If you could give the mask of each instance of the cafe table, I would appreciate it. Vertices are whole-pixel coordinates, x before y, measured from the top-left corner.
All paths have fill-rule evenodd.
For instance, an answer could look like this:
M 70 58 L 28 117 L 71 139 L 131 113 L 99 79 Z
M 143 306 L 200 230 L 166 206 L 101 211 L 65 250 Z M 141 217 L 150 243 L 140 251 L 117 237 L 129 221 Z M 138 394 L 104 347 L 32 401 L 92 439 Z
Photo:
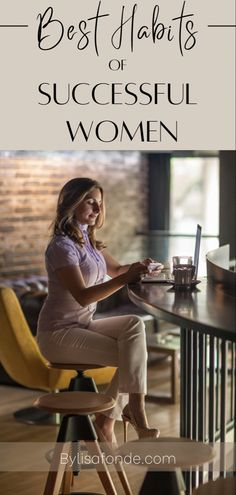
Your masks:
M 187 438 L 211 443 L 220 442 L 223 449 L 220 462 L 220 476 L 226 476 L 227 467 L 224 449 L 227 439 L 227 432 L 231 434 L 232 442 L 236 442 L 235 413 L 236 404 L 235 363 L 236 329 L 236 310 L 234 294 L 226 289 L 222 283 L 215 283 L 203 277 L 198 285 L 191 290 L 178 290 L 165 283 L 139 283 L 128 286 L 128 293 L 132 302 L 155 317 L 172 323 L 180 327 L 180 436 Z M 212 479 L 212 471 L 208 477 Z

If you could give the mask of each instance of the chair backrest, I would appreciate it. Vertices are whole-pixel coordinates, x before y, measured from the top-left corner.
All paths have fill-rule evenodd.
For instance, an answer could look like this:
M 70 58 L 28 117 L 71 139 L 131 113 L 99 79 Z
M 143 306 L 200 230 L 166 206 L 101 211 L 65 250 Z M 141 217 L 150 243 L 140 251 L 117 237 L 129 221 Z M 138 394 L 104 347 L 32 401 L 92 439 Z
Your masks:
M 36 341 L 31 332 L 22 310 L 19 302 L 13 290 L 7 286 L 0 289 L 0 361 L 3 366 L 10 377 L 18 383 L 26 387 L 45 390 L 63 389 L 68 387 L 71 378 L 77 375 L 75 371 L 60 369 L 48 369 L 47 361 L 42 355 Z M 86 371 L 86 375 L 94 378 L 96 385 L 109 383 L 116 369 L 111 367 L 103 367 L 98 369 L 94 369 Z
M 30 330 L 23 313 L 19 302 L 13 290 L 7 286 L 0 289 L 0 360 L 3 366 L 10 377 L 20 384 L 30 388 L 39 388 L 47 391 L 51 388 L 49 382 L 49 371 L 46 365 L 46 361 L 39 350 L 37 343 Z

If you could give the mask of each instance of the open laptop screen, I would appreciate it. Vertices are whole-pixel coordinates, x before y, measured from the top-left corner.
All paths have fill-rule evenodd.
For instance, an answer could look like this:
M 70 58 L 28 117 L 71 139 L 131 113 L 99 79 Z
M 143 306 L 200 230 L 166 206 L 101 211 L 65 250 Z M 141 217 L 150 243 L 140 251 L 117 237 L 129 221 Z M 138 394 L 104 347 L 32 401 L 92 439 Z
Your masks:
M 195 267 L 195 270 L 194 279 L 197 280 L 199 261 L 200 250 L 201 238 L 202 227 L 199 225 L 197 225 L 197 228 L 195 240 L 195 245 L 193 263 Z M 169 269 L 164 269 L 160 274 L 156 276 L 150 275 L 147 274 L 142 280 L 142 282 L 160 282 L 173 283 L 173 279 L 172 274 L 171 274 Z
M 195 269 L 195 273 L 194 278 L 197 279 L 199 262 L 200 249 L 201 237 L 202 228 L 198 223 L 197 227 L 196 238 L 195 242 L 194 259 L 194 263 L 193 263 L 196 268 Z

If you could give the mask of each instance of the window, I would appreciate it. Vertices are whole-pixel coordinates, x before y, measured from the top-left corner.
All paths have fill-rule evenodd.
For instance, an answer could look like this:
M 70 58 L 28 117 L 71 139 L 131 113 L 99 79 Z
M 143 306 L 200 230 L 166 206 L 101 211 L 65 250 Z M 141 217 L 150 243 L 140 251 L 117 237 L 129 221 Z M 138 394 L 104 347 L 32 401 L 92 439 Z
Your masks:
M 206 273 L 205 262 L 205 254 L 210 250 L 218 247 L 219 225 L 219 160 L 218 156 L 212 156 L 210 157 L 172 157 L 170 161 L 170 175 L 171 179 L 170 190 L 170 231 L 175 235 L 170 237 L 169 248 L 169 258 L 177 254 L 192 254 L 194 249 L 194 238 L 196 229 L 197 222 L 202 226 L 202 231 L 204 236 L 202 240 L 199 272 L 200 276 Z M 175 236 L 181 233 L 181 237 Z M 186 233 L 186 238 L 182 236 Z

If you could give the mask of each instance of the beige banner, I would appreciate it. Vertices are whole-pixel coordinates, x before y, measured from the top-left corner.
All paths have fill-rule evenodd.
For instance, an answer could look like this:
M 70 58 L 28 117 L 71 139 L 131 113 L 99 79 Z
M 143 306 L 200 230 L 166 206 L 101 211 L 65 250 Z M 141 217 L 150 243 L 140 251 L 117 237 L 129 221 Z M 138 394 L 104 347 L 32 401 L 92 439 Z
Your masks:
M 0 451 L 1 457 L 0 472 L 31 472 L 57 470 L 59 465 L 65 466 L 69 468 L 75 468 L 79 465 L 82 469 L 95 468 L 101 471 L 107 466 L 120 468 L 121 461 L 125 467 L 146 468 L 155 471 L 173 471 L 173 467 L 188 470 L 198 467 L 202 470 L 218 473 L 223 465 L 225 470 L 232 473 L 235 469 L 235 443 L 199 444 L 197 449 L 193 447 L 194 441 L 186 439 L 161 438 L 154 442 L 142 441 L 129 442 L 117 449 L 109 448 L 107 444 L 99 443 L 101 451 L 99 456 L 92 442 L 81 443 L 79 450 L 72 452 L 70 443 L 34 442 L 0 442 Z
M 1 149 L 56 150 L 114 149 L 167 150 L 235 149 L 235 0 L 227 0 L 222 8 L 222 0 L 144 0 L 134 2 L 130 0 L 86 0 L 34 1 L 0 0 L 0 44 L 1 75 L 0 84 L 0 121 Z

